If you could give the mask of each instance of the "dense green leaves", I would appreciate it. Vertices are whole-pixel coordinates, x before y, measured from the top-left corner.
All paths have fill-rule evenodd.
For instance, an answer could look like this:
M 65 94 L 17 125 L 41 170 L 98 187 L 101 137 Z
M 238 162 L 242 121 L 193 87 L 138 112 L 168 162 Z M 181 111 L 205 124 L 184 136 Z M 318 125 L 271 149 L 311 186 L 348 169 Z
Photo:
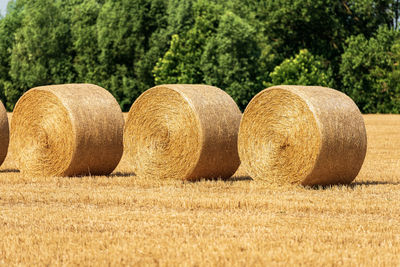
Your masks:
M 342 57 L 342 63 L 340 67 L 340 71 L 343 77 L 343 90 L 357 102 L 362 111 L 376 113 L 374 112 L 384 113 L 391 112 L 400 113 L 400 70 L 399 66 L 400 60 L 400 34 L 398 31 L 390 30 L 383 26 L 374 36 L 368 39 L 361 35 L 356 36 L 349 38 L 348 44 Z
M 71 8 L 71 29 L 72 47 L 75 54 L 73 65 L 77 76 L 77 80 L 81 82 L 88 82 L 97 83 L 100 79 L 99 59 L 100 49 L 98 48 L 97 33 L 97 19 L 102 6 L 95 0 L 88 0 L 76 5 Z
M 24 16 L 21 23 L 21 27 L 15 32 L 15 37 L 12 49 L 9 75 L 11 76 L 12 86 L 5 86 L 5 93 L 7 97 L 9 108 L 13 105 L 21 94 L 29 88 L 38 85 L 65 83 L 74 81 L 75 75 L 72 64 L 70 29 L 68 19 L 62 11 L 56 2 L 44 0 L 27 1 L 24 7 Z
M 125 112 L 144 90 L 161 83 L 204 83 L 217 86 L 227 91 L 243 109 L 251 98 L 266 86 L 278 84 L 296 84 L 329 86 L 342 90 L 351 96 L 364 112 L 399 112 L 400 82 L 400 45 L 398 29 L 399 0 L 352 0 L 346 1 L 320 0 L 90 0 L 12 0 L 6 15 L 0 18 L 0 97 L 10 111 L 23 92 L 35 86 L 58 83 L 81 82 L 95 83 L 108 89 L 116 98 Z
M 165 2 L 156 0 L 155 1 L 139 0 L 135 1 L 127 0 L 116 1 L 110 0 L 105 3 L 100 12 L 97 20 L 98 46 L 100 50 L 99 61 L 100 72 L 102 75 L 100 84 L 111 91 L 125 110 L 129 107 L 130 103 L 145 90 L 154 84 L 151 71 L 158 58 L 164 52 L 159 49 L 151 49 L 150 45 L 162 29 L 165 28 Z
M 222 16 L 221 21 L 216 33 L 208 42 L 201 60 L 202 69 L 204 73 L 204 79 L 206 83 L 218 86 L 225 89 L 242 108 L 244 108 L 253 95 L 257 92 L 261 85 L 257 84 L 258 70 L 258 66 L 257 61 L 260 56 L 260 51 L 255 39 L 255 30 L 244 20 L 233 13 L 229 11 Z
M 11 59 L 12 48 L 15 41 L 15 33 L 21 26 L 22 21 L 23 17 L 23 10 L 24 2 L 20 0 L 18 3 L 10 2 L 8 6 L 8 13 L 6 17 L 0 19 L 0 97 L 1 101 L 5 104 L 7 108 L 11 109 L 15 101 L 14 95 L 19 95 L 19 91 L 13 88 L 11 81 L 10 73 Z M 13 99 L 12 101 L 8 101 L 8 99 Z
M 170 47 L 163 57 L 159 59 L 153 71 L 156 84 L 169 83 L 204 83 L 205 81 L 201 60 L 206 47 L 210 39 L 216 34 L 221 15 L 223 14 L 223 6 L 206 1 L 199 1 L 189 8 L 193 14 L 192 19 L 193 25 L 186 31 L 181 32 L 180 35 L 176 34 L 172 35 Z
M 283 84 L 284 85 L 314 85 L 318 86 L 334 87 L 332 76 L 332 72 L 330 68 L 324 64 L 324 60 L 320 57 L 316 57 L 311 54 L 308 50 L 304 49 L 299 52 L 296 56 L 285 60 L 270 73 L 271 83 L 266 83 L 266 86 Z

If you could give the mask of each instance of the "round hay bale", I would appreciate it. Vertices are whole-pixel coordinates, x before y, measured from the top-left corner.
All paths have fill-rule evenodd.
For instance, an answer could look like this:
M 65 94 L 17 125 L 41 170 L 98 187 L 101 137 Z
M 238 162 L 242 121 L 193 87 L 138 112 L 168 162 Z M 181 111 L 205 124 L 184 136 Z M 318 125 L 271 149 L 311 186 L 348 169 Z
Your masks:
M 241 112 L 231 97 L 219 88 L 203 85 L 160 85 L 146 91 L 135 101 L 129 112 L 124 132 L 124 146 L 127 159 L 133 165 L 134 171 L 139 176 L 152 178 L 156 177 L 189 180 L 197 180 L 201 178 L 228 178 L 234 174 L 240 163 L 237 151 L 237 137 L 241 116 Z
M 11 122 L 11 145 L 15 151 L 19 151 L 17 161 L 22 172 L 32 175 L 55 176 L 105 175 L 111 173 L 120 161 L 123 151 L 123 133 L 124 119 L 120 108 L 117 102 L 109 92 L 98 86 L 90 84 L 67 84 L 38 87 L 30 90 L 23 95 L 16 104 Z
M 0 166 L 1 166 L 5 159 L 7 155 L 9 142 L 9 127 L 7 113 L 5 108 L 1 101 L 0 102 Z
M 359 172 L 365 157 L 367 145 L 366 131 L 362 115 L 353 101 L 346 95 L 338 91 L 328 88 L 313 86 L 282 86 L 271 87 L 262 91 L 253 98 L 245 110 L 240 127 L 238 141 L 239 156 L 247 173 L 254 178 L 266 180 L 281 184 L 287 183 L 309 185 L 347 184 L 352 182 Z

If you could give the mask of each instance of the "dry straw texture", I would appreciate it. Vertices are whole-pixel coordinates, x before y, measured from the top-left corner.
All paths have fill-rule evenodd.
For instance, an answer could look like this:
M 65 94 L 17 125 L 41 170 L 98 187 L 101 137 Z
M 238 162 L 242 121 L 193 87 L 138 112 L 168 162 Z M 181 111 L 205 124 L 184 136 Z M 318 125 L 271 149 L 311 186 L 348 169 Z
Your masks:
M 69 84 L 39 87 L 30 90 L 22 96 L 16 105 L 11 123 L 11 145 L 19 153 L 18 160 L 20 169 L 24 172 L 32 175 L 61 176 L 70 176 L 90 174 L 94 175 L 107 174 L 111 173 L 119 162 L 123 151 L 123 128 L 124 122 L 122 113 L 117 102 L 111 94 L 99 86 L 88 84 Z
M 129 113 L 124 134 L 124 144 L 128 159 L 133 166 L 134 172 L 140 176 L 152 178 L 156 177 L 189 180 L 196 180 L 202 178 L 228 178 L 234 174 L 240 163 L 237 151 L 237 135 L 241 117 L 241 113 L 236 104 L 230 96 L 219 88 L 203 85 L 161 85 L 148 90 L 139 97 L 132 106 Z
M 354 102 L 343 93 L 329 88 L 309 86 L 275 86 L 262 91 L 252 99 L 244 113 L 240 128 L 238 140 L 238 147 L 240 158 L 245 169 L 253 178 L 264 179 L 279 183 L 290 183 L 308 185 L 323 185 L 343 183 L 344 184 L 351 183 L 357 175 L 366 156 L 367 140 L 364 122 L 360 112 Z
M 37 177 L 25 176 L 13 171 L 16 163 L 13 156 L 19 152 L 10 149 L 7 158 L 0 168 L 0 266 L 205 266 L 399 266 L 400 260 L 400 149 L 400 115 L 365 115 L 365 120 L 368 137 L 368 152 L 360 174 L 350 186 L 330 186 L 320 190 L 313 190 L 300 186 L 272 184 L 268 181 L 243 179 L 245 174 L 240 167 L 233 179 L 192 183 L 155 177 L 151 180 L 136 176 L 126 177 L 126 173 L 131 171 L 131 165 L 123 158 L 111 180 L 108 176 L 71 178 Z
M 3 163 L 6 157 L 8 149 L 9 141 L 9 127 L 7 114 L 5 109 L 1 101 L 0 102 L 0 165 Z

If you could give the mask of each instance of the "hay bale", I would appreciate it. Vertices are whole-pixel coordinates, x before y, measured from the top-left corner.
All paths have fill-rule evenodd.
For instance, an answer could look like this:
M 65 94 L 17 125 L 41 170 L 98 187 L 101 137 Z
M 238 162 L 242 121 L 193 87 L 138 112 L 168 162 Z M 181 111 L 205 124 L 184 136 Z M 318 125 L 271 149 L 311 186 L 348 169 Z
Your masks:
M 365 157 L 367 145 L 366 131 L 362 115 L 353 101 L 346 95 L 338 91 L 328 88 L 312 86 L 285 86 L 281 85 L 269 88 L 261 92 L 253 98 L 245 110 L 240 127 L 238 141 L 239 156 L 245 169 L 250 176 L 257 179 L 262 179 L 278 183 L 289 183 L 307 185 L 347 184 L 352 182 L 359 172 Z
M 228 178 L 234 174 L 240 163 L 237 151 L 237 135 L 241 117 L 241 112 L 233 100 L 228 94 L 216 87 L 203 85 L 160 85 L 148 90 L 139 97 L 132 106 L 129 113 L 124 132 L 124 146 L 127 159 L 133 166 L 135 173 L 140 176 L 152 178 L 156 177 L 189 180 L 197 180 L 201 178 Z
M 31 89 L 20 98 L 15 107 L 11 124 L 11 145 L 15 151 L 19 151 L 17 160 L 21 171 L 31 175 L 58 176 L 95 175 L 106 175 L 111 173 L 120 161 L 123 150 L 123 128 L 124 122 L 122 113 L 117 102 L 111 94 L 99 86 L 88 84 L 68 84 L 64 85 L 43 86 Z
M 7 113 L 5 108 L 1 101 L 0 102 L 0 166 L 1 166 L 5 159 L 7 155 L 9 142 L 9 127 Z

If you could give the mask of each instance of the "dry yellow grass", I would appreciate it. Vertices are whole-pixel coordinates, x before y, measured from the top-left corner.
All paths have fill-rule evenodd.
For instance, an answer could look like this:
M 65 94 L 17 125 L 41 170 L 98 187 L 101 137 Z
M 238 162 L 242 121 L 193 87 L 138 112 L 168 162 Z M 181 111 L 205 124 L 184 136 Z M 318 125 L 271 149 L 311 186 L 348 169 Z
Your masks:
M 56 178 L 44 177 L 33 178 L 16 173 L 12 150 L 1 168 L 0 179 L 0 265 L 107 265 L 112 264 L 147 265 L 264 265 L 268 263 L 274 265 L 400 265 L 400 116 L 384 115 L 365 115 L 369 146 L 364 166 L 353 185 L 311 189 L 298 186 L 284 187 L 274 187 L 263 182 L 244 179 L 241 169 L 231 181 L 203 181 L 194 183 L 171 180 L 148 180 L 131 175 L 129 166 L 124 159 L 111 177 Z

